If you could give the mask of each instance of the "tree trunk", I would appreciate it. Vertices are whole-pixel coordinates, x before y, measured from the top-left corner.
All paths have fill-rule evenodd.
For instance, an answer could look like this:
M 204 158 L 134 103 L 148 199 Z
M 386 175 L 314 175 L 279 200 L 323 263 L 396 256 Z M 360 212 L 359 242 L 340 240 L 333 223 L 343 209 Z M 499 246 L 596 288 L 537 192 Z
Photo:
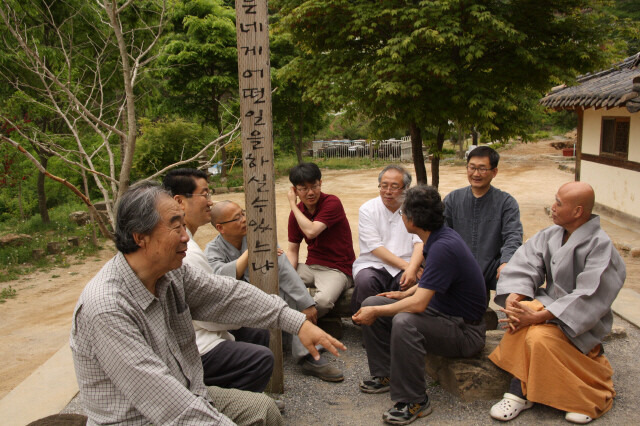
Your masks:
M 464 129 L 462 125 L 463 124 L 457 124 L 456 129 L 458 140 L 458 144 L 459 150 L 458 154 L 459 158 L 463 159 L 464 158 L 465 150 L 465 138 Z
M 478 146 L 479 139 L 479 135 L 475 127 L 472 130 L 472 143 L 473 145 Z
M 304 129 L 304 115 L 301 109 L 299 112 L 298 133 L 298 138 L 295 142 L 295 148 L 298 160 L 298 164 L 301 164 L 303 162 L 302 155 L 302 149 Z
M 436 139 L 436 151 L 434 154 L 432 162 L 432 185 L 437 188 L 439 187 L 439 164 L 444 142 L 445 133 L 443 127 L 439 127 Z
M 25 220 L 23 207 L 22 196 L 22 178 L 20 177 L 18 181 L 19 193 L 19 206 L 20 218 L 23 222 Z
M 428 181 L 424 157 L 422 150 L 422 143 L 421 130 L 414 121 L 410 125 L 410 129 L 412 152 L 417 184 L 422 185 L 427 185 Z
M 45 181 L 45 174 L 42 172 L 38 172 L 37 185 L 37 193 L 39 212 L 43 223 L 48 224 L 50 223 L 50 220 L 46 204 Z M 41 166 L 46 170 L 48 161 L 48 157 L 43 155 L 39 155 Z
M 92 241 L 94 247 L 98 247 L 98 242 L 95 227 L 96 219 L 94 216 L 93 210 L 89 209 L 89 213 L 91 221 Z M 85 196 L 89 199 L 90 198 L 86 173 L 83 169 L 81 172 L 82 177 Z

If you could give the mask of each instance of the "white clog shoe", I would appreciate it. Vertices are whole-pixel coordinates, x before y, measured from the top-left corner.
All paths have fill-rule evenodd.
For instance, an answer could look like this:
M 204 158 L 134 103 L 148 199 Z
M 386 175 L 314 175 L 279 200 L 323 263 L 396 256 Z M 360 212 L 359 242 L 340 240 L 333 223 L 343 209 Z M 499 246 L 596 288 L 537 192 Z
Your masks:
M 491 407 L 490 413 L 491 417 L 497 420 L 504 421 L 509 421 L 515 418 L 524 410 L 531 408 L 535 404 L 510 393 L 505 393 L 502 400 Z

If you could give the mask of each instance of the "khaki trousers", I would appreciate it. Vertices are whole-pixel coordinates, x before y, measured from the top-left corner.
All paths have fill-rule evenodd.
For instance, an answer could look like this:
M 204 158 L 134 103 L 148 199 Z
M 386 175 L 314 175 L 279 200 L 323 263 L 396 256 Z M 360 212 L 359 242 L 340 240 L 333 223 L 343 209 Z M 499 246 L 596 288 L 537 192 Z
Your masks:
M 233 389 L 227 389 L 214 386 L 207 387 L 209 397 L 213 403 L 214 408 L 229 418 L 235 423 L 241 426 L 246 426 L 253 425 L 276 426 L 283 425 L 283 419 L 273 399 L 262 393 L 258 393 Z
M 307 287 L 315 287 L 317 291 L 314 296 L 318 313 L 318 318 L 322 317 L 328 313 L 335 305 L 335 301 L 339 298 L 343 291 L 353 286 L 353 279 L 339 270 L 319 265 L 309 265 L 300 263 L 297 268 L 298 273 Z

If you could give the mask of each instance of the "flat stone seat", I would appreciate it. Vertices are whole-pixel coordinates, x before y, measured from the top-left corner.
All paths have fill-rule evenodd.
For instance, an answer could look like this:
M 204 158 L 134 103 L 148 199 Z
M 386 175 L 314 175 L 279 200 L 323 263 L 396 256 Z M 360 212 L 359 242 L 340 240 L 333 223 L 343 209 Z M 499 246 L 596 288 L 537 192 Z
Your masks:
M 439 383 L 441 387 L 465 401 L 486 400 L 500 400 L 503 394 L 508 391 L 511 378 L 509 374 L 496 366 L 488 359 L 488 355 L 496 348 L 504 334 L 504 330 L 488 330 L 486 334 L 486 341 L 484 349 L 476 356 L 469 358 L 449 358 L 428 354 L 425 361 L 427 374 Z

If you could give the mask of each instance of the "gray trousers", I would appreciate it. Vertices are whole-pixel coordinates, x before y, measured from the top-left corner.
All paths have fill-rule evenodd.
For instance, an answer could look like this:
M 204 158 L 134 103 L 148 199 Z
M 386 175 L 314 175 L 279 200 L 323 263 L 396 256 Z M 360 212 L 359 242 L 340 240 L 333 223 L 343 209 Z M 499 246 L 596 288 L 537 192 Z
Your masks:
M 390 397 L 395 402 L 416 403 L 424 400 L 426 390 L 425 367 L 425 353 L 448 357 L 470 357 L 482 350 L 485 342 L 485 325 L 483 320 L 479 325 L 466 324 L 462 318 L 447 315 L 428 307 L 424 312 L 416 314 L 408 313 L 399 313 L 392 317 L 380 317 L 370 326 L 362 326 L 363 335 L 368 359 L 369 369 L 372 376 L 390 377 Z M 377 295 L 365 299 L 362 306 L 386 305 L 397 301 Z

